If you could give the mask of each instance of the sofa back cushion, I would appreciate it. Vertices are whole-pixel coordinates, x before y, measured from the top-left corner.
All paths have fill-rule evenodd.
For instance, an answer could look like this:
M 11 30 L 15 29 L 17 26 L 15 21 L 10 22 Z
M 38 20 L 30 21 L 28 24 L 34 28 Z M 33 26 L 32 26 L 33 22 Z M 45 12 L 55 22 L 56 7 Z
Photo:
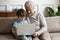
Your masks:
M 46 19 L 48 30 L 50 32 L 59 32 L 60 30 L 60 17 L 58 16 L 54 17 L 46 17 Z
M 16 18 L 17 17 L 0 17 L 0 33 L 11 33 L 12 24 L 13 22 Z
M 12 24 L 17 17 L 0 17 L 0 33 L 11 33 Z M 60 16 L 56 16 L 58 17 L 46 17 L 46 20 L 49 33 L 50 32 L 59 32 L 60 30 Z

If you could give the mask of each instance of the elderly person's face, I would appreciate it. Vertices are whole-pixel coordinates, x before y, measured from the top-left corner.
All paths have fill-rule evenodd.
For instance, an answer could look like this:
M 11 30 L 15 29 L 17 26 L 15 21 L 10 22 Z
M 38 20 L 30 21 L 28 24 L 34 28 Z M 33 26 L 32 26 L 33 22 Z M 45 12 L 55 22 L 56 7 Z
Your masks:
M 34 11 L 35 8 L 31 6 L 27 6 L 25 7 L 28 14 L 29 12 L 29 15 L 32 15 L 33 14 L 35 10 Z

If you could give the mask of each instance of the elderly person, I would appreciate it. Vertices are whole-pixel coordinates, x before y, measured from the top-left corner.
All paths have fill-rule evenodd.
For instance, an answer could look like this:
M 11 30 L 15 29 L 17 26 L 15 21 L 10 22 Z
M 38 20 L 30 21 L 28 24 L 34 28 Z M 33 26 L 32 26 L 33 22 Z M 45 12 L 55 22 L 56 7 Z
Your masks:
M 35 8 L 34 4 L 35 5 L 32 1 L 26 1 L 25 3 L 25 7 L 27 14 L 28 19 L 27 17 L 28 21 L 30 21 L 30 23 L 36 23 L 35 30 L 34 35 L 33 33 L 33 38 L 36 40 L 35 38 L 39 39 L 40 40 L 51 40 L 50 37 L 49 33 L 47 31 L 47 25 L 44 17 L 41 13 L 37 12 L 36 12 Z

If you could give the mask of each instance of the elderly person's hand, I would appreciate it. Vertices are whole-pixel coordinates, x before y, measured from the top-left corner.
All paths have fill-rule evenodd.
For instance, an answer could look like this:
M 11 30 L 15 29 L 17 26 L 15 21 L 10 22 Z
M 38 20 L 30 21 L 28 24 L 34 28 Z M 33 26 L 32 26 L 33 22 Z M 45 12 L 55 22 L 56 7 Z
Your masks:
M 33 37 L 37 37 L 38 35 L 38 33 L 36 32 L 34 32 Z

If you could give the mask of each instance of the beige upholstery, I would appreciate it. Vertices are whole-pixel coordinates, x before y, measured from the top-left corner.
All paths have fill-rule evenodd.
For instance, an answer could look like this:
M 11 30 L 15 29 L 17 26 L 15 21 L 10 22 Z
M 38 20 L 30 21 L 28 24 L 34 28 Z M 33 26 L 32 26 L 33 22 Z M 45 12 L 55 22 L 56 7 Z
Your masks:
M 0 34 L 0 39 L 13 39 L 13 36 L 10 34 Z
M 15 19 L 16 18 L 10 17 L 0 17 L 0 33 L 11 33 L 11 30 L 12 24 Z
M 48 25 L 48 31 L 51 32 L 60 32 L 60 17 L 56 16 L 57 17 L 46 17 L 47 27 Z
M 56 16 L 54 17 L 46 17 L 47 27 L 48 25 L 48 31 L 50 32 L 51 40 L 60 40 L 60 16 Z
M 15 39 L 14 39 L 12 35 L 11 34 L 11 29 L 13 21 L 17 18 L 15 17 L 0 17 L 0 39 L 3 40 L 17 40 Z M 48 26 L 48 30 L 50 33 L 51 39 L 54 40 L 60 40 L 60 17 L 56 16 L 58 17 L 46 17 L 46 21 Z M 37 39 L 38 38 L 34 39 L 37 40 Z M 3 33 L 3 34 L 2 35 L 2 33 Z M 6 33 L 7 33 L 7 34 L 6 35 Z M 48 36 L 47 35 L 47 37 L 48 37 Z
M 50 33 L 51 37 L 52 40 L 60 40 L 60 33 Z
M 15 17 L 16 18 L 10 17 L 0 17 L 0 40 L 17 40 L 15 39 L 14 38 L 11 33 L 12 25 L 13 21 L 17 18 Z

